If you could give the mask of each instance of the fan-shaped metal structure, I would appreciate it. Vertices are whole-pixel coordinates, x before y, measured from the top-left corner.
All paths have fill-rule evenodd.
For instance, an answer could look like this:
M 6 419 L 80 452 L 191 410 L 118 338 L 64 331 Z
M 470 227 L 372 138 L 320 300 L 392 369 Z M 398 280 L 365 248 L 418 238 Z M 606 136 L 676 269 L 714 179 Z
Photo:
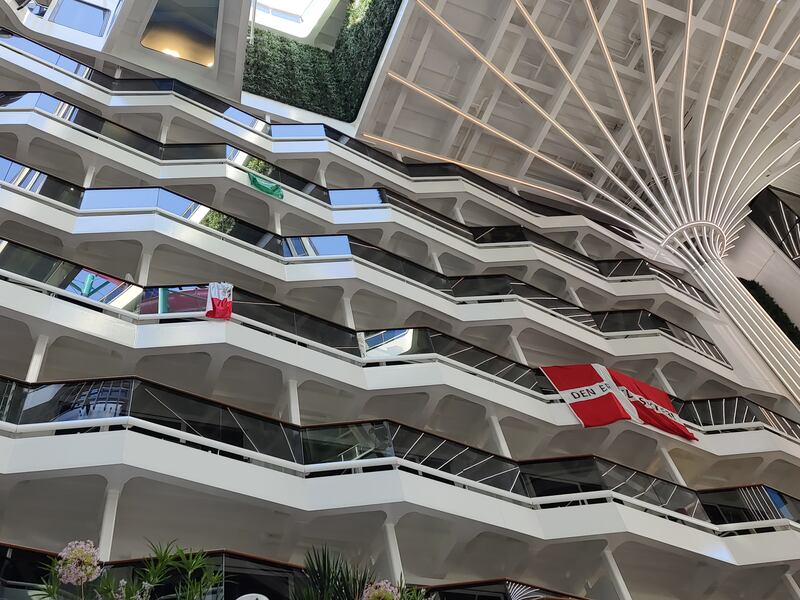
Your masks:
M 737 280 L 724 261 L 744 224 L 751 198 L 800 163 L 796 155 L 800 142 L 800 0 L 409 0 L 410 15 L 401 44 L 392 57 L 378 101 L 372 103 L 366 138 L 410 156 L 454 162 L 511 186 L 591 208 L 627 226 L 656 251 L 669 253 L 693 271 L 793 394 L 800 401 L 800 354 Z

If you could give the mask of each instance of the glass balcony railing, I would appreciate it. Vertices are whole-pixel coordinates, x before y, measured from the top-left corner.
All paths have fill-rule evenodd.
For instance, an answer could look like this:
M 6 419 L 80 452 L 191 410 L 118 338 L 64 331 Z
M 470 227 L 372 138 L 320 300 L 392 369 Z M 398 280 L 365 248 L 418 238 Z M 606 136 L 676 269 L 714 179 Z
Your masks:
M 659 267 L 642 259 L 620 259 L 616 260 L 607 260 L 595 261 L 601 274 L 609 278 L 627 279 L 645 276 L 653 276 L 670 286 L 708 305 L 713 306 L 713 302 L 704 291 L 688 283 Z
M 800 267 L 800 217 L 797 212 L 800 205 L 800 198 L 795 194 L 775 188 L 769 187 L 758 194 L 750 205 L 751 212 L 750 217 L 753 221 L 791 261 Z
M 251 454 L 236 454 L 236 449 L 300 465 L 331 466 L 306 472 L 306 476 L 328 476 L 351 471 L 360 460 L 370 468 L 386 468 L 390 463 L 376 463 L 373 459 L 398 459 L 400 469 L 453 484 L 463 480 L 479 485 L 478 489 L 490 494 L 492 489 L 531 499 L 555 498 L 553 502 L 536 503 L 543 508 L 574 506 L 608 501 L 609 497 L 592 493 L 610 492 L 644 505 L 686 517 L 689 524 L 710 523 L 721 525 L 785 519 L 800 522 L 800 505 L 796 499 L 764 486 L 699 492 L 607 460 L 591 456 L 516 462 L 409 426 L 386 420 L 303 427 L 295 426 L 139 379 L 112 379 L 33 384 L 0 378 L 0 420 L 15 425 L 54 424 L 54 431 L 88 433 L 102 427 L 124 427 L 222 455 L 267 466 Z M 65 430 L 58 425 L 78 424 Z M 513 496 L 500 496 L 513 502 Z
M 603 273 L 600 265 L 591 259 L 540 234 L 520 226 L 469 227 L 408 199 L 392 191 L 376 188 L 330 190 L 267 162 L 256 156 L 226 144 L 163 144 L 46 94 L 35 92 L 0 93 L 0 106 L 11 109 L 36 108 L 85 128 L 161 160 L 213 160 L 228 161 L 267 177 L 284 186 L 301 192 L 334 206 L 349 206 L 389 204 L 425 218 L 460 236 L 480 244 L 519 242 L 529 242 L 557 253 L 566 259 L 597 273 Z M 713 306 L 709 298 L 700 290 L 658 267 L 650 264 L 650 269 L 637 276 L 654 276 L 676 289 Z M 606 261 L 616 263 L 627 261 Z
M 800 501 L 770 487 L 762 485 L 756 485 L 722 490 L 712 490 L 698 493 L 700 498 L 711 521 L 718 525 L 723 525 L 786 519 L 795 522 L 800 522 Z
M 658 331 L 678 341 L 692 349 L 725 364 L 729 365 L 727 360 L 719 349 L 714 343 L 659 316 L 646 310 L 623 310 L 621 311 L 595 312 L 593 316 L 600 331 L 608 333 L 617 333 L 643 331 Z
M 715 429 L 719 431 L 731 431 L 754 425 L 769 428 L 784 436 L 800 441 L 800 423 L 742 397 L 734 397 L 698 400 L 686 400 L 674 399 L 675 407 L 682 419 L 700 426 Z
M 716 360 L 727 362 L 714 344 L 646 311 L 620 311 L 593 313 L 535 287 L 505 275 L 446 276 L 347 235 L 307 236 L 280 236 L 161 188 L 83 189 L 0 156 L 0 180 L 82 210 L 103 209 L 157 208 L 196 224 L 208 227 L 282 258 L 325 256 L 354 256 L 401 276 L 455 298 L 498 297 L 514 297 L 523 298 L 543 308 L 588 328 L 608 332 L 642 330 L 657 330 Z

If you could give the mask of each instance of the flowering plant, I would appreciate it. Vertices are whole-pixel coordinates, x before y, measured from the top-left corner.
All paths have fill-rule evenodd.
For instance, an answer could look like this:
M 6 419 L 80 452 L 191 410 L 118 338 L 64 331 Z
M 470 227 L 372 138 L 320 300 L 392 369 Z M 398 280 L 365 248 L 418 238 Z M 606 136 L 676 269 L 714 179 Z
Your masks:
M 98 552 L 91 540 L 85 541 L 72 541 L 59 553 L 56 567 L 58 578 L 61 583 L 77 586 L 82 586 L 96 579 L 101 573 L 101 567 Z
M 400 596 L 398 588 L 387 580 L 380 580 L 369 585 L 364 589 L 361 600 L 399 600 Z

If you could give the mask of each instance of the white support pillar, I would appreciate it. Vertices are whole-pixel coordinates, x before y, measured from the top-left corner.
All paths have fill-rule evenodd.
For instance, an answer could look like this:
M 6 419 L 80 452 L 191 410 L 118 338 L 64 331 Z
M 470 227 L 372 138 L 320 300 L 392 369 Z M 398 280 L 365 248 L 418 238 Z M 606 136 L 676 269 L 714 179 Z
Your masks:
M 515 360 L 520 363 L 526 365 L 528 364 L 528 362 L 524 352 L 518 340 L 517 334 L 511 334 L 508 339 Z
M 86 190 L 92 187 L 94 183 L 94 178 L 96 174 L 96 165 L 93 161 L 88 167 L 85 175 L 83 181 L 82 185 Z
M 581 307 L 583 306 L 582 302 L 580 298 L 577 294 L 574 288 L 567 286 L 566 290 L 568 297 L 569 301 L 570 301 L 577 306 Z
M 46 335 L 40 334 L 37 338 L 27 372 L 25 381 L 31 383 L 38 381 L 45 358 L 50 338 Z
M 270 207 L 270 229 L 272 233 L 279 235 L 283 235 L 282 228 L 282 213 L 274 208 Z
M 502 455 L 507 458 L 511 458 L 512 456 L 509 447 L 498 418 L 496 414 L 492 413 L 488 418 L 490 429 L 496 450 Z
M 634 600 L 628 589 L 611 549 L 607 548 L 603 550 L 603 558 L 605 565 L 608 570 L 609 577 L 619 599 L 620 600 Z
M 106 487 L 104 501 L 104 505 L 98 544 L 98 553 L 101 561 L 108 561 L 111 557 L 111 550 L 119 500 L 125 482 L 120 480 L 109 480 Z
M 394 583 L 398 583 L 403 580 L 403 571 L 399 545 L 397 540 L 394 522 L 387 520 L 384 524 L 383 528 L 385 547 L 388 565 L 391 573 L 391 578 Z
M 299 398 L 299 382 L 295 379 L 288 379 L 284 384 L 283 392 L 285 399 L 285 404 L 281 412 L 281 418 L 290 420 L 288 421 L 295 425 L 301 425 Z
M 135 278 L 135 282 L 140 286 L 147 286 L 149 278 L 152 259 L 153 259 L 154 249 L 143 247 L 140 257 Z
M 445 274 L 441 266 L 441 263 L 439 259 L 439 254 L 435 252 L 431 251 L 430 256 L 431 263 L 433 268 L 440 273 Z
M 678 395 L 675 391 L 671 384 L 664 374 L 660 366 L 656 366 L 653 370 L 657 385 L 663 389 L 664 391 L 673 396 L 678 397 Z
M 792 573 L 788 573 L 784 575 L 784 580 L 787 588 L 789 592 L 790 597 L 796 600 L 800 600 L 800 587 L 794 577 Z
M 166 115 L 162 117 L 162 121 L 159 130 L 159 142 L 166 145 L 168 137 L 170 128 L 172 124 L 173 118 L 172 116 L 166 116 Z
M 353 310 L 352 307 L 352 295 L 343 294 L 341 299 L 341 303 L 345 325 L 349 328 L 355 330 L 356 328 Z
M 667 449 L 663 447 L 659 447 L 659 453 L 663 462 L 673 481 L 677 484 L 683 486 L 687 486 L 686 482 L 681 473 Z

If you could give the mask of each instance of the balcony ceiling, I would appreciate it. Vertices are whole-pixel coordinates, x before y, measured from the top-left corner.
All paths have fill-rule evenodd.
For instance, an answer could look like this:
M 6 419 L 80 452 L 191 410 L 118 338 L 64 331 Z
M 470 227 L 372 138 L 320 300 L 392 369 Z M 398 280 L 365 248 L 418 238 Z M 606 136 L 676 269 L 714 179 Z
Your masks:
M 360 131 L 369 140 L 406 156 L 426 160 L 448 158 L 496 174 L 493 178 L 511 187 L 564 200 L 564 196 L 600 206 L 607 203 L 597 188 L 631 206 L 632 202 L 589 155 L 593 156 L 639 197 L 644 197 L 642 181 L 655 192 L 655 172 L 668 188 L 665 152 L 673 172 L 692 162 L 698 117 L 704 114 L 702 178 L 711 170 L 706 164 L 721 122 L 725 124 L 717 153 L 715 175 L 723 169 L 726 145 L 741 115 L 747 114 L 743 140 L 752 124 L 764 120 L 771 110 L 770 99 L 790 93 L 772 117 L 766 131 L 795 117 L 797 91 L 790 89 L 800 78 L 800 44 L 795 44 L 800 27 L 798 0 L 694 0 L 683 109 L 687 158 L 681 161 L 676 126 L 683 69 L 688 0 L 408 0 L 404 29 L 396 38 L 379 87 L 368 103 Z M 784 151 L 799 135 L 798 125 L 792 122 L 770 149 L 780 147 L 781 159 L 772 164 L 761 179 L 769 182 L 793 162 L 794 148 Z M 591 18 L 594 14 L 633 119 L 628 118 Z M 654 77 L 650 76 L 643 42 L 649 30 Z M 661 153 L 653 100 L 655 95 L 666 149 Z M 800 179 L 789 175 L 780 183 L 800 191 Z M 787 49 L 792 49 L 773 80 L 768 78 Z M 721 52 L 719 41 L 729 19 L 729 30 Z M 618 145 L 630 166 L 615 151 L 609 137 Z M 635 122 L 642 143 L 632 134 L 631 121 Z M 472 53 L 464 43 L 471 44 L 486 61 Z M 655 168 L 647 166 L 642 145 Z M 756 100 L 752 111 L 746 110 L 752 98 Z M 643 25 L 643 12 L 647 13 L 647 31 Z M 561 171 L 546 160 L 564 166 Z

